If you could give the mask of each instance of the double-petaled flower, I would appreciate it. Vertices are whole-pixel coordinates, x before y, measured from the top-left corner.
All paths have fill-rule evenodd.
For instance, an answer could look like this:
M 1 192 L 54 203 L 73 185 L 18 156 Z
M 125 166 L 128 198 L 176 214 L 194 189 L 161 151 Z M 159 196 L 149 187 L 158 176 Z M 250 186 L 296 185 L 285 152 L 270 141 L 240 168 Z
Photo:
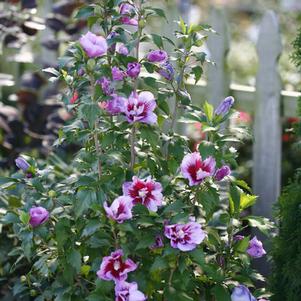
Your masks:
M 105 202 L 104 204 L 104 208 L 109 218 L 118 222 L 119 223 L 123 223 L 124 221 L 132 218 L 132 213 L 133 203 L 131 198 L 126 196 L 121 196 L 117 198 L 116 198 L 110 206 Z
M 99 57 L 107 53 L 108 47 L 106 39 L 104 37 L 95 35 L 89 31 L 86 34 L 81 37 L 79 41 L 82 47 L 85 51 L 88 56 L 88 57 L 92 58 Z
M 215 167 L 216 163 L 214 158 L 210 156 L 204 160 L 202 160 L 202 158 L 199 152 L 192 152 L 194 153 L 187 154 L 183 159 L 181 165 L 181 170 L 183 177 L 189 180 L 189 185 L 192 186 L 200 184 L 205 178 L 209 177 L 214 175 L 215 171 Z
M 248 255 L 254 258 L 259 258 L 265 255 L 266 253 L 266 251 L 264 250 L 262 242 L 258 240 L 256 236 L 254 236 L 252 240 L 249 241 L 249 245 L 247 251 Z
M 97 275 L 100 279 L 108 281 L 112 280 L 116 282 L 123 281 L 127 279 L 127 274 L 137 269 L 137 264 L 130 259 L 123 260 L 123 251 L 120 249 L 111 253 L 110 256 L 107 256 L 103 258 L 100 268 L 97 272 Z
M 135 176 L 132 178 L 132 182 L 125 182 L 123 185 L 123 193 L 125 196 L 129 196 L 132 200 L 135 205 L 139 203 L 147 207 L 151 211 L 157 212 L 158 207 L 162 205 L 163 198 L 162 191 L 162 187 L 160 183 L 153 180 L 149 177 L 143 180 Z
M 180 249 L 182 251 L 190 251 L 196 248 L 206 237 L 206 233 L 202 230 L 201 225 L 196 222 L 192 221 L 186 224 L 182 224 L 166 225 L 164 231 L 165 236 L 170 239 L 172 247 Z
M 153 124 L 157 122 L 157 115 L 153 112 L 156 107 L 156 103 L 153 93 L 146 91 L 138 93 L 132 92 L 128 99 L 126 100 L 124 113 L 129 123 L 140 122 L 149 124 Z
M 145 295 L 140 291 L 138 290 L 138 286 L 136 282 L 129 283 L 124 281 L 120 282 L 118 282 L 115 287 L 115 301 L 144 301 L 147 299 Z

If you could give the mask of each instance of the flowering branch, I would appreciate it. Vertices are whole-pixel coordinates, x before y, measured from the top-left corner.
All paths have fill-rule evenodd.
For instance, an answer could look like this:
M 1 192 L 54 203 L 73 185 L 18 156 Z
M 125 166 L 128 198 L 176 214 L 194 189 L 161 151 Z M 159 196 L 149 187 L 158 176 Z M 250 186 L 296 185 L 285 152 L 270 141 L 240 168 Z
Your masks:
M 141 21 L 140 23 L 141 17 L 141 1 L 139 0 L 138 3 L 137 9 L 138 21 L 137 36 L 136 51 L 135 53 L 136 57 L 136 61 L 139 62 L 139 57 L 140 39 L 142 34 Z M 134 168 L 136 156 L 135 151 L 135 142 L 136 128 L 135 121 L 132 126 L 132 128 L 130 136 L 131 150 L 131 154 L 130 169 L 133 170 Z M 138 75 L 134 80 L 134 91 L 135 93 L 138 87 Z
M 100 157 L 102 152 L 101 149 L 98 138 L 98 120 L 96 120 L 94 124 L 94 136 L 93 134 L 94 140 L 95 148 L 97 156 L 98 174 L 99 180 L 101 177 L 102 173 L 102 169 Z M 93 75 L 90 75 L 90 80 L 92 91 L 92 100 L 95 101 L 96 101 L 95 92 L 95 80 Z

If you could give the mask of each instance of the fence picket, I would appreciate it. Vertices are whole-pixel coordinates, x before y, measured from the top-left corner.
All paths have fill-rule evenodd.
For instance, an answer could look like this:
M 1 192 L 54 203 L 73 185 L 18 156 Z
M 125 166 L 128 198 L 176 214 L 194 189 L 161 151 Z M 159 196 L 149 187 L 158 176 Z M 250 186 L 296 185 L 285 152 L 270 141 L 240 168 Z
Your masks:
M 254 213 L 271 218 L 272 212 L 272 207 L 280 193 L 281 169 L 281 121 L 280 114 L 281 92 L 281 82 L 278 70 L 278 59 L 282 50 L 281 39 L 277 17 L 275 13 L 271 11 L 267 11 L 263 18 L 257 45 L 257 49 L 259 60 L 259 67 L 256 80 L 256 99 L 254 129 L 254 138 L 255 140 L 253 148 L 253 186 L 255 194 L 259 195 L 259 199 L 254 209 Z
M 228 23 L 224 14 L 223 10 L 218 9 L 214 8 L 211 12 L 209 23 L 218 34 L 219 35 L 210 35 L 208 39 L 208 45 L 210 53 L 210 59 L 217 65 L 209 66 L 208 71 L 208 90 L 207 97 L 209 102 L 216 106 L 222 99 L 228 96 L 230 84 L 230 78 L 229 73 L 227 69 L 226 62 L 226 58 L 229 50 L 230 44 L 230 40 L 228 28 Z

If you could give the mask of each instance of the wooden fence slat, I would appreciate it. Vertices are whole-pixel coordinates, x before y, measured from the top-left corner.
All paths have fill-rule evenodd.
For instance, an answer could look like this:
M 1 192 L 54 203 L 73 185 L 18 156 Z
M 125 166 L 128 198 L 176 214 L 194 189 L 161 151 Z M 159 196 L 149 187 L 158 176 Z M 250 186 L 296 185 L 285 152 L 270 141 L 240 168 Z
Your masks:
M 260 197 L 253 210 L 255 214 L 270 217 L 272 216 L 272 207 L 278 197 L 280 192 L 281 176 L 281 121 L 280 114 L 281 92 L 281 82 L 278 70 L 278 59 L 282 50 L 281 38 L 279 29 L 279 25 L 276 14 L 271 11 L 267 11 L 263 18 L 261 26 L 257 45 L 257 49 L 259 60 L 259 67 L 256 80 L 256 99 L 254 129 L 253 164 L 253 184 L 254 192 Z
M 230 83 L 230 78 L 229 73 L 227 69 L 226 62 L 226 58 L 229 50 L 230 44 L 230 40 L 228 28 L 228 23 L 224 14 L 224 11 L 219 9 L 214 8 L 211 12 L 209 23 L 215 31 L 217 31 L 218 35 L 210 35 L 208 39 L 208 47 L 211 55 L 210 59 L 217 65 L 208 67 L 208 92 L 207 97 L 209 102 L 216 106 L 220 103 L 221 100 L 228 96 Z

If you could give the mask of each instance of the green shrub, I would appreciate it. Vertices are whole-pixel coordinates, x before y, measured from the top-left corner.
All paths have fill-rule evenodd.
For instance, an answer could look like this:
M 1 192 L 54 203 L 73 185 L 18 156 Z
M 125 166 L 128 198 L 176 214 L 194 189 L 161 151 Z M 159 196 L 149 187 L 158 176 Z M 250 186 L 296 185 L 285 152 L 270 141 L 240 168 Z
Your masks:
M 301 294 L 301 229 L 301 172 L 300 169 L 292 182 L 285 187 L 277 205 L 277 218 L 279 221 L 279 235 L 274 239 L 273 246 L 273 273 L 271 281 L 271 285 L 274 295 L 271 300 L 274 301 L 299 301 Z

